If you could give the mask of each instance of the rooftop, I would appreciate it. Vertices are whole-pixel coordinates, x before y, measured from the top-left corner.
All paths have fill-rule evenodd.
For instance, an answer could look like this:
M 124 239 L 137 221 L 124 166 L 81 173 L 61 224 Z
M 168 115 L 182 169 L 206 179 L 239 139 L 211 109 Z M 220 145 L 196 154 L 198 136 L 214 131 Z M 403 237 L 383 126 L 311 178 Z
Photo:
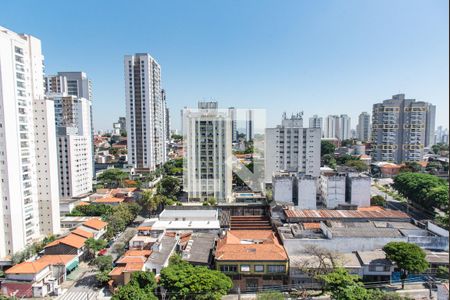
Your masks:
M 100 230 L 106 227 L 107 225 L 107 223 L 97 218 L 94 218 L 84 222 L 83 225 L 84 226 L 97 230 Z
M 123 198 L 111 197 L 105 197 L 103 198 L 98 198 L 92 201 L 92 203 L 101 203 L 105 204 L 114 203 L 121 203 L 125 200 Z
M 147 263 L 149 262 L 156 265 L 163 265 L 169 258 L 169 257 L 172 253 L 172 251 L 177 243 L 175 236 L 172 236 L 164 235 L 161 240 L 160 242 L 160 246 L 159 250 L 154 250 L 148 258 Z
M 93 238 L 94 236 L 95 235 L 91 232 L 86 231 L 78 227 L 78 228 L 74 229 L 76 230 L 71 231 L 72 234 L 75 234 L 85 238 Z
M 38 273 L 47 267 L 49 264 L 45 262 L 41 262 L 36 261 L 32 262 L 23 262 L 19 264 L 17 264 L 5 271 L 5 274 L 34 274 Z
M 398 220 L 409 221 L 410 217 L 405 213 L 400 211 L 390 210 L 385 209 L 372 211 L 364 210 L 324 210 L 326 209 L 318 210 L 301 210 L 290 207 L 283 210 L 287 218 L 293 220 L 309 222 L 313 221 L 335 220 L 344 219 L 367 220 L 389 220 L 394 219 Z
M 386 256 L 384 251 L 380 249 L 376 250 L 370 251 L 357 251 L 357 255 L 359 258 L 363 266 L 364 265 L 374 264 L 381 265 L 385 265 L 389 266 L 393 264 L 390 261 L 386 259 Z
M 86 240 L 87 239 L 78 235 L 72 233 L 64 237 L 54 241 L 46 245 L 45 248 L 55 246 L 60 244 L 64 244 L 78 249 L 83 247 Z
M 217 235 L 210 233 L 193 233 L 190 237 L 185 248 L 183 252 L 183 259 L 189 262 L 193 263 L 197 263 L 208 264 L 210 261 L 211 253 L 214 248 Z
M 283 261 L 287 260 L 287 255 L 284 249 L 281 245 L 273 232 L 268 230 L 231 230 L 227 232 L 226 236 L 218 241 L 216 253 L 216 260 L 247 261 Z

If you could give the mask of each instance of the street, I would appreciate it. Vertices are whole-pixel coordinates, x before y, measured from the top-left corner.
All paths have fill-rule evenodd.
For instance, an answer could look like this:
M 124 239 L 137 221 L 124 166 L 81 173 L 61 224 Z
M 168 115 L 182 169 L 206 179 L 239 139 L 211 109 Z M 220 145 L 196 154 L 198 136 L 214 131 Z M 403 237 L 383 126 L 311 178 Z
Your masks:
M 424 221 L 432 219 L 433 217 L 426 213 L 419 210 L 404 202 L 401 202 L 396 200 L 392 197 L 384 192 L 378 189 L 375 185 L 371 185 L 371 196 L 378 195 L 379 195 L 385 198 L 387 203 L 387 207 L 391 209 L 398 210 L 402 211 L 408 214 L 413 218 L 416 220 L 420 221 Z

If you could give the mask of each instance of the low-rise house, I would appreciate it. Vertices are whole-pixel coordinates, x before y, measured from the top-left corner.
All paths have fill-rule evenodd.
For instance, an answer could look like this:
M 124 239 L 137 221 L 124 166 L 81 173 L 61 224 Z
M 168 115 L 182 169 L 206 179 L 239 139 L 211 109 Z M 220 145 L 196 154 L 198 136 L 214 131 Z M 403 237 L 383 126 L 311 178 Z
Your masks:
M 217 237 L 217 234 L 211 233 L 189 233 L 184 236 L 182 235 L 180 238 L 180 245 L 181 255 L 182 259 L 194 265 L 212 266 L 213 256 L 214 250 Z
M 323 254 L 314 255 L 310 253 L 305 254 L 289 256 L 289 276 L 290 284 L 299 289 L 318 289 L 322 288 L 323 283 L 314 277 L 318 274 L 324 274 L 339 266 L 345 268 L 349 273 L 354 275 L 363 276 L 362 267 L 355 253 L 332 253 L 328 256 L 324 256 Z
M 92 232 L 87 231 L 82 229 L 83 228 L 77 228 L 73 230 L 72 229 L 71 233 L 87 239 L 90 238 L 94 238 L 94 233 Z
M 70 230 L 79 226 L 83 223 L 95 217 L 87 216 L 65 216 L 60 218 L 61 226 L 61 228 Z
M 124 198 L 110 197 L 105 197 L 103 198 L 99 198 L 92 201 L 92 204 L 104 204 L 113 206 L 117 206 L 124 202 L 125 199 Z
M 357 251 L 356 254 L 360 261 L 361 265 L 363 269 L 363 280 L 371 282 L 390 282 L 392 274 L 394 270 L 394 266 L 391 261 L 387 259 L 384 251 L 380 249 L 370 251 Z
M 45 255 L 35 261 L 31 262 L 23 262 L 12 267 L 5 271 L 6 278 L 2 281 L 1 290 L 3 295 L 19 297 L 45 297 L 52 293 L 59 294 L 60 290 L 60 284 L 66 280 L 66 274 L 78 266 L 78 257 L 75 255 Z
M 153 223 L 152 228 L 154 230 L 183 231 L 212 232 L 218 233 L 220 229 L 220 224 L 218 216 L 218 209 L 177 209 L 166 209 L 160 214 L 158 219 Z
M 166 232 L 159 240 L 152 245 L 152 252 L 145 263 L 145 269 L 152 272 L 158 276 L 163 268 L 168 266 L 170 258 L 175 251 L 178 243 L 178 235 L 174 232 Z
M 132 273 L 136 271 L 143 271 L 145 262 L 152 252 L 151 250 L 128 250 L 116 263 L 116 267 L 108 274 L 111 276 L 112 282 L 110 282 L 110 287 L 112 288 L 126 284 L 130 281 Z
M 80 228 L 86 231 L 91 232 L 94 234 L 94 238 L 97 239 L 101 238 L 106 232 L 107 228 L 107 223 L 103 221 L 98 218 L 93 218 L 86 221 L 81 224 Z
M 47 244 L 44 248 L 45 255 L 75 255 L 80 258 L 83 256 L 85 248 L 85 242 L 87 239 L 78 235 L 70 233 L 71 234 Z
M 287 283 L 288 267 L 288 258 L 284 249 L 273 232 L 269 230 L 231 230 L 226 233 L 226 236 L 218 241 L 215 258 L 216 269 L 231 277 L 233 281 L 235 289 L 239 287 L 241 291 L 255 291 L 264 287 L 271 286 L 279 286 Z

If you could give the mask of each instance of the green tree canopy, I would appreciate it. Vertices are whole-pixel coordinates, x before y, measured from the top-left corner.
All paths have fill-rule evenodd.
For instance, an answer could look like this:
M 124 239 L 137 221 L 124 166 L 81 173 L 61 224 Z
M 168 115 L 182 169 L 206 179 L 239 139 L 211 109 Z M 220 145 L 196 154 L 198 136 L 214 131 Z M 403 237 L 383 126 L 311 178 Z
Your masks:
M 426 256 L 425 252 L 418 246 L 414 244 L 405 242 L 390 242 L 383 247 L 383 249 L 386 254 L 386 258 L 391 261 L 394 262 L 401 271 L 402 290 L 404 287 L 404 282 L 407 277 L 409 273 L 419 273 L 423 272 L 427 269 L 429 265 L 425 258 Z
M 321 156 L 328 154 L 332 154 L 333 156 L 335 149 L 335 145 L 332 143 L 328 141 L 321 141 Z
M 168 292 L 169 299 L 185 299 L 208 300 L 218 300 L 230 290 L 232 286 L 232 282 L 230 278 L 218 271 L 209 269 L 202 266 L 194 266 L 184 261 L 175 258 L 171 258 L 169 266 L 165 268 L 163 268 L 161 272 L 160 283 Z
M 181 186 L 180 183 L 179 179 L 171 176 L 165 176 L 159 183 L 157 189 L 158 194 L 163 195 L 170 198 L 175 198 L 178 194 L 180 191 Z
M 154 295 L 149 293 L 145 290 L 140 288 L 134 284 L 127 284 L 125 285 L 120 287 L 116 293 L 112 296 L 112 300 L 157 300 L 157 297 Z
M 147 292 L 148 293 L 153 293 L 157 285 L 156 283 L 155 276 L 152 272 L 138 271 L 140 272 L 134 272 L 131 277 L 130 284 L 134 285 Z
M 384 197 L 380 195 L 376 195 L 371 197 L 371 206 L 384 206 L 386 203 L 386 201 Z
M 106 256 L 99 256 L 94 259 L 93 264 L 101 271 L 111 271 L 113 267 L 113 261 L 112 256 L 108 255 L 104 255 Z
M 429 203 L 430 199 L 428 197 L 429 193 L 435 188 L 443 185 L 449 187 L 441 179 L 436 176 L 428 174 L 417 173 L 407 172 L 398 174 L 394 179 L 393 187 L 401 194 L 409 199 L 413 202 L 421 205 L 424 207 L 433 207 L 436 203 Z
M 341 267 L 337 267 L 334 271 L 324 275 L 319 275 L 316 277 L 324 282 L 324 289 L 329 292 L 330 292 L 333 299 L 345 300 L 352 300 L 367 299 L 367 292 L 364 287 L 362 282 L 360 282 L 360 278 L 356 275 L 350 275 L 347 270 Z
M 113 169 L 108 169 L 102 172 L 97 178 L 98 181 L 106 186 L 111 187 L 118 187 L 118 186 L 122 187 L 123 185 L 123 180 L 128 179 L 129 175 L 125 172 L 121 170 L 116 168 L 111 168 Z
M 360 160 L 348 160 L 345 164 L 346 166 L 354 168 L 355 170 L 359 172 L 363 172 L 368 170 L 368 165 L 362 161 Z

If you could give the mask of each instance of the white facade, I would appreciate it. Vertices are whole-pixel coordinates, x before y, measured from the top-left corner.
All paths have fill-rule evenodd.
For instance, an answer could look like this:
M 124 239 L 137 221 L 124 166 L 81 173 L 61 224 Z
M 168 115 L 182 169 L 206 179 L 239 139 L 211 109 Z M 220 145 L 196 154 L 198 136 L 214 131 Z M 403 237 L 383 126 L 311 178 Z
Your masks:
M 371 135 L 371 127 L 370 116 L 367 112 L 363 112 L 359 115 L 358 119 L 358 123 L 356 129 L 357 139 L 361 141 L 366 142 L 370 141 Z
M 301 209 L 317 209 L 316 203 L 317 193 L 317 178 L 309 176 L 299 176 L 297 183 L 297 207 Z
M 294 180 L 296 180 L 297 179 L 293 176 L 276 176 L 272 179 L 273 199 L 274 201 L 279 202 L 290 203 L 294 204 Z
M 60 178 L 60 194 L 61 198 L 71 198 L 81 196 L 91 191 L 92 191 L 92 162 L 89 151 L 87 151 L 91 145 L 89 136 L 78 135 L 71 131 L 72 128 L 65 128 L 66 134 L 64 134 L 61 130 L 57 138 L 60 157 L 58 161 Z
M 320 156 L 321 132 L 319 128 L 303 128 L 303 121 L 301 115 L 299 114 L 289 118 L 283 117 L 282 125 L 275 128 L 267 128 L 265 138 L 265 179 L 266 183 L 270 183 L 274 174 L 279 171 L 296 172 L 302 173 L 306 175 L 319 176 L 320 172 Z
M 51 166 L 45 164 L 46 158 L 50 161 L 57 161 L 53 149 L 37 149 L 41 144 L 41 140 L 36 141 L 37 137 L 44 134 L 50 134 L 51 128 L 45 128 L 48 112 L 33 114 L 35 100 L 44 100 L 43 59 L 40 40 L 28 35 L 17 34 L 0 26 L 0 176 L 1 182 L 0 197 L 2 201 L 0 208 L 0 257 L 5 257 L 23 249 L 28 245 L 41 237 L 41 233 L 56 227 L 59 220 L 53 220 L 41 232 L 40 225 L 40 215 L 60 217 L 52 213 L 47 213 L 55 207 L 53 190 L 55 182 L 53 178 L 48 178 L 51 183 L 48 189 L 49 198 L 44 186 L 38 192 L 38 184 L 39 176 L 48 173 Z M 39 195 L 43 196 L 42 200 L 52 204 L 48 210 L 40 212 L 43 207 L 39 205 Z M 35 125 L 45 126 L 35 131 Z M 35 122 L 37 116 L 45 118 Z M 44 159 L 37 162 L 37 156 Z M 51 137 L 47 146 L 51 147 Z
M 125 56 L 124 63 L 125 83 L 127 135 L 128 141 L 129 164 L 140 170 L 154 170 L 166 161 L 166 143 L 165 128 L 166 126 L 164 118 L 165 112 L 165 106 L 162 98 L 160 80 L 161 82 L 161 69 L 159 64 L 148 54 L 143 54 L 129 55 Z
M 75 96 L 53 94 L 48 96 L 55 102 L 55 121 L 57 129 L 58 163 L 60 189 L 60 198 L 67 199 L 80 196 L 92 191 L 92 182 L 93 164 L 91 155 L 92 151 L 91 118 L 91 101 Z
M 34 114 L 35 138 L 37 169 L 36 167 L 37 177 L 37 190 L 39 202 L 39 210 L 40 230 L 41 234 L 46 235 L 54 234 L 60 232 L 60 203 L 58 174 L 57 148 L 55 118 L 55 113 L 54 102 L 49 99 L 39 99 L 33 101 Z
M 347 115 L 343 114 L 345 115 L 340 115 L 339 120 L 340 124 L 338 133 L 337 138 L 341 140 L 351 139 L 351 118 Z
M 346 179 L 345 175 L 325 176 L 320 176 L 319 185 L 321 199 L 326 208 L 333 209 L 337 207 L 341 204 L 345 204 L 346 196 Z
M 232 168 L 226 165 L 227 160 L 231 158 L 232 141 L 231 138 L 231 121 L 227 110 L 219 111 L 217 102 L 199 102 L 198 110 L 193 110 L 185 109 L 183 113 L 183 125 L 184 145 L 186 161 L 184 176 L 183 180 L 185 189 L 188 193 L 189 199 L 204 201 L 213 196 L 217 202 L 228 202 L 232 201 Z
M 351 174 L 351 173 L 347 175 L 346 182 L 346 194 L 347 202 L 351 204 L 356 205 L 359 207 L 370 207 L 371 185 L 371 178 L 365 175 L 359 174 Z

